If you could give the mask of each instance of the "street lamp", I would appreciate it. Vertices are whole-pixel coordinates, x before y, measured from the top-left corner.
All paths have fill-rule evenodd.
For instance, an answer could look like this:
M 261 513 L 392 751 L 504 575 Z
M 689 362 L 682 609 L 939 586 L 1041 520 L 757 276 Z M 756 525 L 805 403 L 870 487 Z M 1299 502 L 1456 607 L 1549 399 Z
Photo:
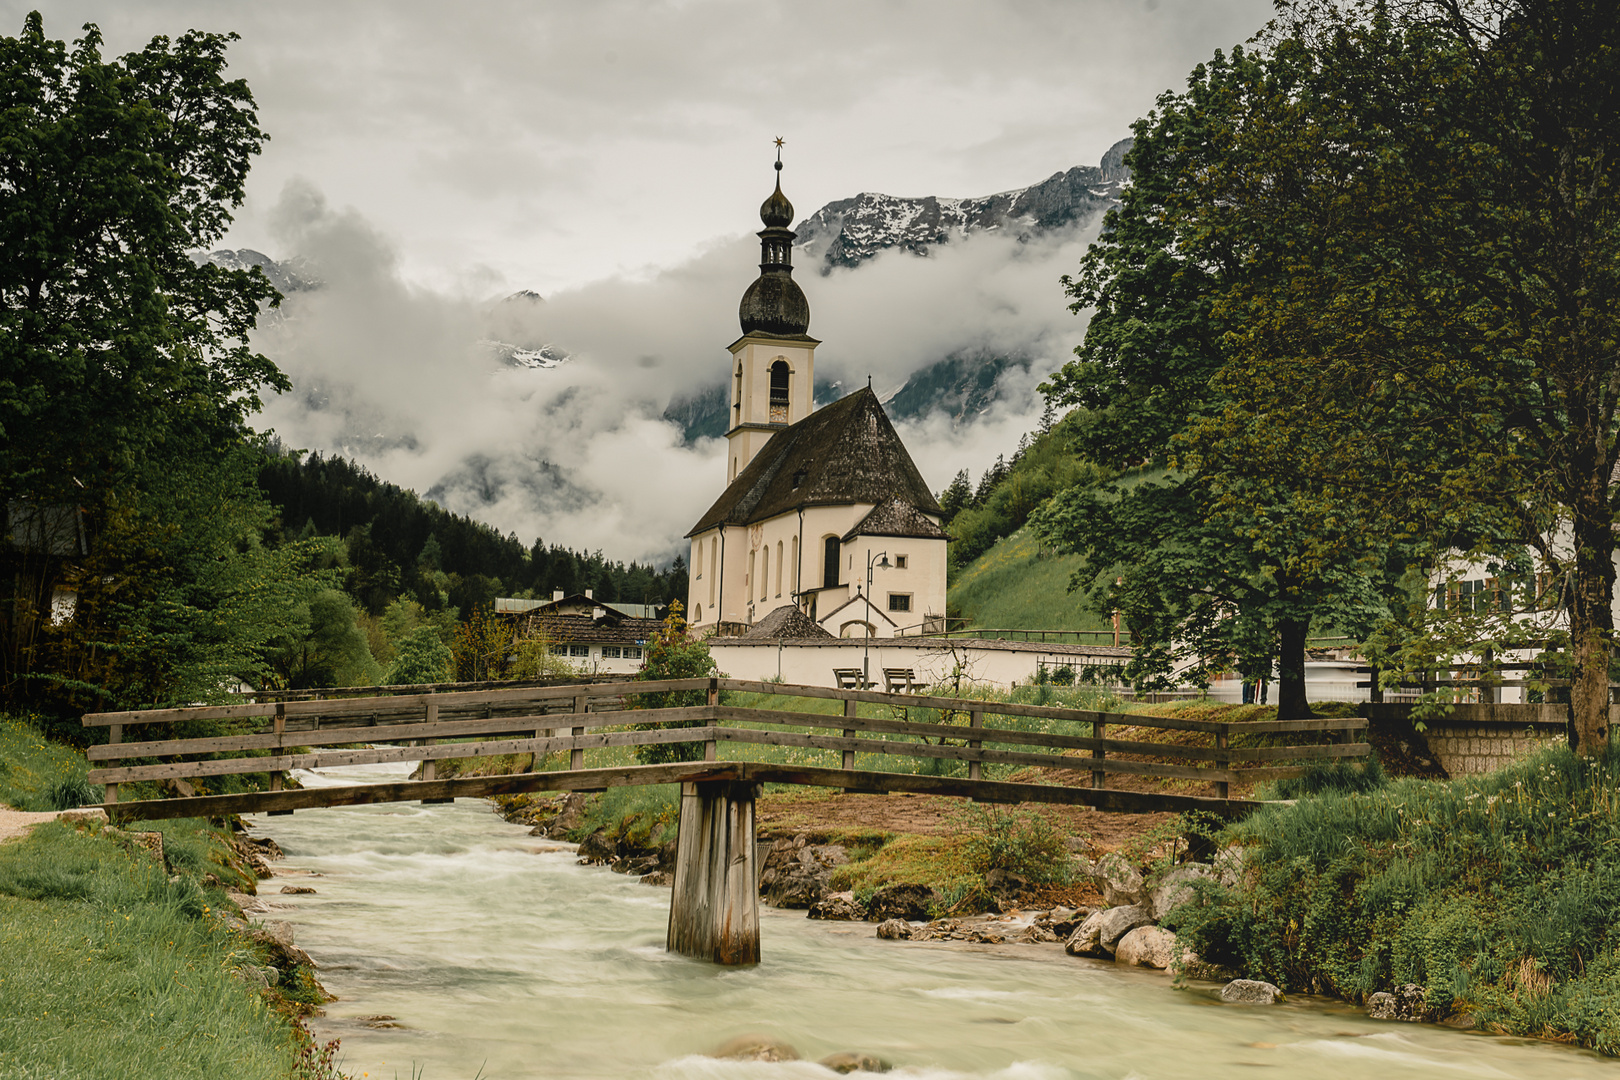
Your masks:
M 875 555 L 869 552 L 867 560 L 866 581 L 866 594 L 865 598 L 868 608 L 866 623 L 868 631 L 863 648 L 863 690 L 871 688 L 869 665 L 869 644 L 875 628 L 871 612 L 874 563 L 877 569 L 889 569 L 891 565 L 885 551 Z

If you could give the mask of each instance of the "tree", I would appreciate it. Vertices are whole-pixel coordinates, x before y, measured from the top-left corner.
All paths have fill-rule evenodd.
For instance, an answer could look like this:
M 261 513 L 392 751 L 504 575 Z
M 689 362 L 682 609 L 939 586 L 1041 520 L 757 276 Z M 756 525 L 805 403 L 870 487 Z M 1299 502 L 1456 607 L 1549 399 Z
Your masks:
M 454 678 L 454 659 L 451 651 L 434 626 L 423 624 L 409 632 L 396 646 L 396 658 L 389 670 L 385 681 L 389 685 L 412 685 L 447 682 Z
M 1279 717 L 1309 716 L 1304 683 L 1305 648 L 1312 621 L 1326 616 L 1342 624 L 1366 624 L 1381 608 L 1381 552 L 1372 538 L 1349 528 L 1329 529 L 1304 503 L 1288 472 L 1235 472 L 1214 456 L 1193 453 L 1186 437 L 1226 409 L 1227 398 L 1218 378 L 1229 361 L 1230 324 L 1218 302 L 1257 273 L 1254 249 L 1274 239 L 1219 231 L 1208 220 L 1222 210 L 1203 198 L 1203 176 L 1227 158 L 1237 120 L 1274 81 L 1289 79 L 1293 57 L 1236 50 L 1194 70 L 1184 94 L 1162 96 L 1155 111 L 1134 126 L 1135 141 L 1126 159 L 1134 179 L 1074 278 L 1063 279 L 1076 311 L 1095 308 L 1074 360 L 1042 387 L 1051 401 L 1082 408 L 1073 415 L 1074 449 L 1082 456 L 1132 473 L 1117 482 L 1070 486 L 1035 515 L 1036 526 L 1054 545 L 1086 556 L 1074 582 L 1101 612 L 1122 611 L 1137 649 L 1128 673 L 1140 686 L 1162 685 L 1177 677 L 1201 681 L 1232 662 L 1251 668 L 1274 655 L 1279 659 Z
M 973 491 L 968 470 L 964 469 L 957 473 L 952 481 L 939 496 L 943 520 L 948 522 L 972 502 Z
M 278 298 L 260 271 L 225 271 L 192 255 L 220 240 L 241 197 L 249 162 L 264 140 L 246 84 L 223 79 L 228 36 L 190 32 L 109 62 L 100 55 L 101 35 L 92 25 L 73 47 L 45 38 L 41 17 L 34 12 L 17 38 L 0 38 L 0 296 L 0 502 L 11 516 L 65 513 L 84 523 L 77 560 L 26 545 L 6 552 L 3 639 L 4 691 L 12 703 L 33 699 L 40 687 L 75 687 L 136 704 L 216 694 L 231 676 L 248 674 L 260 661 L 247 639 L 215 630 L 209 687 L 194 682 L 200 655 L 153 622 L 151 638 L 103 622 L 111 591 L 83 577 L 80 641 L 99 640 L 119 656 L 98 666 L 40 646 L 45 627 L 40 603 L 89 566 L 147 596 L 182 596 L 180 611 L 202 611 L 198 583 L 255 565 L 261 502 L 239 488 L 223 503 L 207 499 L 209 465 L 222 465 L 230 478 L 262 389 L 285 390 L 286 378 L 248 343 L 261 304 Z M 166 563 L 126 544 L 152 524 L 151 508 L 209 508 L 216 520 L 171 519 L 160 524 L 221 543 L 208 559 Z M 168 481 L 181 475 L 197 487 L 198 499 L 178 498 Z M 110 683 L 74 682 L 93 672 Z
M 659 631 L 647 644 L 643 666 L 636 678 L 643 680 L 709 678 L 719 673 L 705 640 L 693 637 L 689 632 L 680 601 L 674 601 Z M 702 757 L 702 746 L 698 743 L 667 743 L 635 747 L 636 759 L 646 765 L 677 761 L 696 760 Z M 687 691 L 662 691 L 633 695 L 632 707 L 638 709 L 680 708 L 706 704 L 706 690 Z M 686 721 L 675 724 L 634 724 L 633 730 L 657 730 L 667 727 L 701 727 L 701 721 Z

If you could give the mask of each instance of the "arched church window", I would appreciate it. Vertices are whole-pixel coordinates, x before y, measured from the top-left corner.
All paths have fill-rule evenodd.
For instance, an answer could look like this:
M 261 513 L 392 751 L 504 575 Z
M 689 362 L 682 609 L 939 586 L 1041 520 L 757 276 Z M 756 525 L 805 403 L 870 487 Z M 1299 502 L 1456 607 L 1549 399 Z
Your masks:
M 789 390 L 791 371 L 786 361 L 779 359 L 772 364 L 770 370 L 770 423 L 787 423 L 789 415 Z
M 739 361 L 734 375 L 735 387 L 733 401 L 733 406 L 736 423 L 741 424 L 741 409 L 743 394 L 743 367 Z
M 823 587 L 829 588 L 839 585 L 840 555 L 840 538 L 836 536 L 827 536 L 824 542 L 824 564 Z

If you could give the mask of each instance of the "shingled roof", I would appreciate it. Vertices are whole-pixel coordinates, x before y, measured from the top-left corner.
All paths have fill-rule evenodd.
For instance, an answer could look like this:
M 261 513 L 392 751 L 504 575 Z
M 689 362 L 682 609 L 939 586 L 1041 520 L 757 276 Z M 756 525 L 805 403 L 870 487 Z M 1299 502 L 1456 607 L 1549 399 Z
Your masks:
M 896 498 L 924 513 L 943 513 L 871 389 L 863 388 L 777 432 L 686 535 L 693 536 L 722 524 L 747 525 L 812 505 L 884 504 Z
M 939 539 L 949 539 L 948 534 L 936 523 L 910 504 L 896 497 L 877 505 L 841 539 L 846 542 L 857 536 Z
M 753 625 L 742 637 L 749 640 L 770 639 L 804 640 L 809 639 L 830 639 L 834 636 L 792 605 L 783 605 L 773 610 Z

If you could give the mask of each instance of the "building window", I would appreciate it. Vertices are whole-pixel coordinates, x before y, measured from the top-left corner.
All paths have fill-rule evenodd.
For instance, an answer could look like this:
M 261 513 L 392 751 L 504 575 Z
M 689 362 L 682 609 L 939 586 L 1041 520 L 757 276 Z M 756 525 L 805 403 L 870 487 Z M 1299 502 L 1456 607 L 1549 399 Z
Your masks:
M 567 656 L 569 652 L 569 647 L 565 644 L 555 644 L 550 647 L 550 654 L 556 656 Z
M 799 560 L 799 537 L 795 535 L 791 540 L 791 550 L 793 567 L 791 575 L 791 591 L 796 594 L 799 590 L 799 570 L 798 566 Z
M 642 648 L 627 646 L 623 648 L 623 658 L 631 660 L 640 660 L 642 657 Z
M 605 659 L 618 659 L 621 655 L 621 648 L 618 646 L 604 645 L 602 648 L 602 657 Z
M 889 593 L 888 598 L 888 610 L 895 612 L 909 612 L 911 608 L 911 594 L 903 594 Z
M 839 585 L 840 555 L 840 539 L 836 536 L 829 536 L 824 539 L 824 561 L 823 588 L 830 588 Z
M 771 423 L 787 423 L 789 416 L 789 396 L 790 370 L 786 360 L 779 359 L 770 366 L 770 403 L 769 418 Z
M 779 598 L 782 594 L 783 564 L 783 555 L 784 547 L 782 542 L 778 540 L 777 547 L 777 564 L 775 586 L 775 595 Z
M 569 655 L 572 657 L 588 657 L 590 654 L 590 649 L 588 645 L 576 645 L 569 646 Z
M 770 548 L 767 543 L 763 551 L 761 572 L 759 582 L 759 596 L 762 601 L 768 599 L 769 594 Z
M 710 567 L 709 590 L 709 602 L 712 609 L 716 602 L 716 588 L 721 569 L 718 554 L 718 535 L 710 539 L 710 554 L 709 563 Z
M 897 555 L 895 558 L 895 569 L 906 569 L 908 564 L 908 557 L 905 555 Z
M 694 607 L 693 617 L 691 621 L 694 623 L 702 623 L 702 608 L 700 603 Z

